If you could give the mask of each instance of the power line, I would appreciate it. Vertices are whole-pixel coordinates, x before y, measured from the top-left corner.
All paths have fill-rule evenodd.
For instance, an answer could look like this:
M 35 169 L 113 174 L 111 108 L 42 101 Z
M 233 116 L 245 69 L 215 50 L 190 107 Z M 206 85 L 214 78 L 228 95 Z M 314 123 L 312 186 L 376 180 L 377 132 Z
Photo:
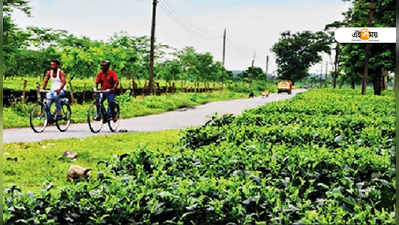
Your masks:
M 197 26 L 189 21 L 190 20 L 185 21 L 185 23 L 189 25 L 190 29 L 191 29 L 196 32 L 202 34 L 202 35 L 211 38 L 218 39 L 221 37 L 219 36 L 218 36 L 210 34 L 209 33 L 207 29 L 203 29 L 202 27 Z M 163 4 L 169 11 L 169 12 L 177 18 L 181 18 L 180 17 L 173 8 L 175 7 L 169 6 L 171 4 L 164 1 Z
M 189 34 L 194 37 L 209 41 L 219 41 L 223 39 L 222 35 L 219 36 L 211 35 L 206 31 L 200 28 L 199 28 L 188 21 L 183 22 L 174 10 L 170 7 L 168 5 L 165 1 L 157 1 L 158 5 L 165 14 Z M 226 49 L 227 51 L 229 48 L 232 50 L 238 55 L 246 55 L 248 53 L 244 54 L 243 54 L 242 49 L 237 47 L 235 44 L 235 41 L 233 41 L 228 37 L 226 37 L 226 42 L 230 42 L 230 43 Z M 136 0 L 136 1 L 140 2 L 144 2 L 147 0 Z M 245 46 L 241 44 L 237 45 L 242 47 Z
M 167 16 L 171 18 L 174 22 L 181 26 L 186 32 L 197 37 L 199 36 L 201 38 L 205 40 L 216 40 L 214 37 L 210 38 L 205 35 L 201 32 L 197 30 L 193 29 L 193 27 L 187 25 L 178 18 L 178 16 L 175 16 L 171 10 L 170 10 L 162 1 L 160 5 L 164 12 L 166 12 Z M 218 39 L 220 38 L 222 37 L 218 37 Z

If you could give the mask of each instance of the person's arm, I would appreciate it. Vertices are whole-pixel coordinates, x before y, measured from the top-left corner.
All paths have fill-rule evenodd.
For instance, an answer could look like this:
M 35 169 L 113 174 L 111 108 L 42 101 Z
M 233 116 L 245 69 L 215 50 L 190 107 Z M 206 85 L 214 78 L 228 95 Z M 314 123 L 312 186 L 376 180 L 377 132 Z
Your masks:
M 119 80 L 116 73 L 114 71 L 113 76 L 114 81 L 115 79 L 115 83 L 111 90 L 111 91 L 115 91 L 116 90 L 118 85 L 119 85 Z
M 98 73 L 95 80 L 95 89 L 98 90 L 98 86 L 101 82 L 100 73 Z
M 50 77 L 50 72 L 48 71 L 44 80 L 44 82 L 41 89 L 44 90 L 46 88 L 48 81 Z
M 61 83 L 61 87 L 57 90 L 56 91 L 57 94 L 59 94 L 64 87 L 65 87 L 66 83 L 65 75 L 63 71 L 61 71 L 60 74 Z

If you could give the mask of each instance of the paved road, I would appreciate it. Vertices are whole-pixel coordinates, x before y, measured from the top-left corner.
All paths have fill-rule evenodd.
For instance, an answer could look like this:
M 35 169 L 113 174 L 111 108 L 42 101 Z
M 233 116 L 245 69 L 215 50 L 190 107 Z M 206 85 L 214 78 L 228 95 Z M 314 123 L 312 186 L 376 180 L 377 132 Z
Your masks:
M 171 129 L 180 129 L 192 126 L 199 126 L 205 123 L 214 113 L 223 114 L 231 113 L 236 115 L 241 113 L 247 109 L 254 108 L 271 102 L 283 100 L 293 97 L 298 93 L 306 91 L 305 89 L 295 89 L 291 96 L 285 93 L 279 94 L 271 94 L 268 98 L 258 97 L 252 98 L 214 102 L 198 106 L 192 109 L 172 111 L 160 114 L 121 120 L 120 129 L 124 129 L 129 132 L 146 131 L 155 131 Z M 81 123 L 79 124 L 73 124 L 69 127 L 68 131 L 64 133 L 60 133 L 56 127 L 48 127 L 44 132 L 39 134 L 35 133 L 29 128 L 21 128 L 3 129 L 3 143 L 35 142 L 52 139 L 81 138 L 98 135 L 109 135 L 113 133 L 109 132 L 108 126 L 104 126 L 102 131 L 98 134 L 91 133 L 87 123 Z

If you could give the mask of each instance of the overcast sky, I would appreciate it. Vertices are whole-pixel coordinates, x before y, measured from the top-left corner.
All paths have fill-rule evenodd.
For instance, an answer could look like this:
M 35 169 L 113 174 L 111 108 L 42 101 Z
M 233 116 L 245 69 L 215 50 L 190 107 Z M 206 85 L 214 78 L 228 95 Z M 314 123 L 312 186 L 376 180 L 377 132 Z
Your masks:
M 222 60 L 222 44 L 223 30 L 227 27 L 226 68 L 232 70 L 239 70 L 246 69 L 250 64 L 252 58 L 256 52 L 255 65 L 265 69 L 266 54 L 270 55 L 269 73 L 276 69 L 274 56 L 269 50 L 278 39 L 281 33 L 288 30 L 295 31 L 309 30 L 314 31 L 322 30 L 327 23 L 342 19 L 342 13 L 347 5 L 340 0 L 159 0 L 156 34 L 157 41 L 180 49 L 187 46 L 193 46 L 198 52 L 210 52 L 218 62 Z M 14 16 L 16 23 L 24 27 L 28 25 L 64 29 L 79 36 L 84 35 L 93 39 L 106 40 L 116 32 L 125 31 L 134 36 L 150 35 L 152 0 L 31 0 L 32 12 L 30 19 L 18 11 Z M 312 67 L 311 72 L 320 72 L 320 64 Z

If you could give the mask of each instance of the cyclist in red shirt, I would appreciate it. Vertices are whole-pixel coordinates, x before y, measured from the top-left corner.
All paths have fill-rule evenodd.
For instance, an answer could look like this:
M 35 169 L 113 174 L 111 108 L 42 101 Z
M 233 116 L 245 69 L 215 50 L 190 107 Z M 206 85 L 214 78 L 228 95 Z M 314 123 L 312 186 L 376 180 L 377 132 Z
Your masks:
M 111 64 L 109 60 L 104 60 L 101 64 L 101 70 L 97 75 L 96 79 L 95 84 L 96 89 L 98 89 L 98 85 L 101 84 L 101 91 L 105 91 L 103 101 L 106 99 L 108 100 L 107 118 L 109 118 L 111 115 L 114 120 L 118 118 L 114 118 L 115 114 L 115 92 L 117 87 L 119 83 L 119 80 L 115 71 L 109 69 Z M 101 115 L 99 115 L 100 109 L 99 110 L 100 104 L 98 101 L 99 97 L 97 99 L 97 111 L 98 113 L 95 119 L 96 120 L 100 120 Z

